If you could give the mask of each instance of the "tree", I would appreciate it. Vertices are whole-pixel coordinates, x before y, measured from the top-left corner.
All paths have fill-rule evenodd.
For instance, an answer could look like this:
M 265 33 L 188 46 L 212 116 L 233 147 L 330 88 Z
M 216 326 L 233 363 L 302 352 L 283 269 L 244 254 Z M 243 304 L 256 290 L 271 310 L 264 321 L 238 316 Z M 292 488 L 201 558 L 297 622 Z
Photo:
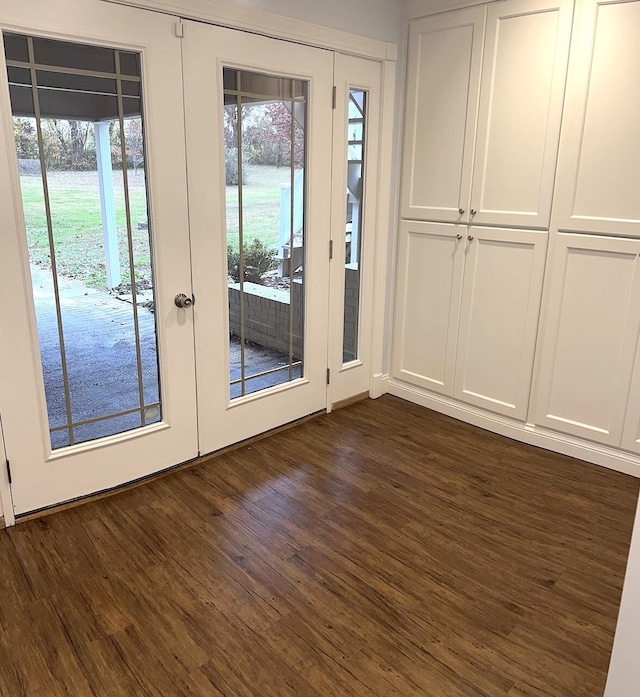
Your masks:
M 73 120 L 47 119 L 43 122 L 43 138 L 48 168 L 52 169 L 75 170 L 85 170 L 95 167 L 95 152 L 88 147 L 92 131 L 90 122 Z
M 291 162 L 291 153 L 292 149 L 291 136 L 291 129 L 292 113 L 283 102 L 275 102 L 265 106 L 265 111 L 270 120 L 273 131 L 274 142 L 279 149 L 280 158 L 278 164 L 289 165 Z M 299 168 L 304 167 L 304 131 L 300 124 L 294 119 L 293 129 L 294 141 L 293 153 L 294 155 L 294 167 Z
M 267 104 L 248 104 L 242 106 L 242 140 L 243 162 L 260 165 L 289 165 L 291 161 L 291 113 L 284 102 L 274 102 Z M 224 112 L 224 135 L 226 152 L 237 152 L 238 142 L 238 113 L 237 104 L 226 105 Z M 294 166 L 300 168 L 304 163 L 304 130 L 299 124 L 294 120 Z
M 144 165 L 144 140 L 142 122 L 139 118 L 125 120 L 125 150 L 127 163 L 127 167 L 133 165 L 135 175 L 137 175 L 139 166 Z
M 28 118 L 19 118 L 17 117 L 13 119 L 14 136 L 17 154 L 18 159 L 39 159 L 37 139 L 37 134 L 34 119 Z

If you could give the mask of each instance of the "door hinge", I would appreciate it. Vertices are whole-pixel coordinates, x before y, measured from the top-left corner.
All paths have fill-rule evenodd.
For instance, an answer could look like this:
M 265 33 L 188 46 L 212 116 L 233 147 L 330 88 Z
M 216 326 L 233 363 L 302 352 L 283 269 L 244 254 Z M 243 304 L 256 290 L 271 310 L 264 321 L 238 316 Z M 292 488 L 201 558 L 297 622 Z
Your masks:
M 335 109 L 337 104 L 337 86 L 333 86 L 332 101 L 332 108 Z
M 12 478 L 9 460 L 7 458 L 6 463 L 7 472 L 8 482 L 10 484 L 12 484 Z
M 175 35 L 178 38 L 184 38 L 184 24 L 180 21 L 178 21 L 174 23 Z
M 329 245 L 329 260 L 332 260 L 333 258 L 333 240 L 330 240 Z
M 327 383 L 325 384 L 329 385 L 330 383 L 330 378 L 331 372 L 330 368 L 327 368 Z

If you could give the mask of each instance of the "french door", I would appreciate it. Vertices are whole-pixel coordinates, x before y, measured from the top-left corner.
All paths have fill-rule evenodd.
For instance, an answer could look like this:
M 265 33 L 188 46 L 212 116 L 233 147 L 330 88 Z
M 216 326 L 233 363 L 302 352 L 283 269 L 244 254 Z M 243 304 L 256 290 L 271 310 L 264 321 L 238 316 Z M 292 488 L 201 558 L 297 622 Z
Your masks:
M 190 22 L 176 27 L 175 18 L 101 2 L 58 0 L 43 12 L 40 0 L 25 0 L 0 15 L 5 54 L 0 77 L 0 203 L 4 216 L 0 247 L 0 291 L 7 300 L 0 309 L 0 403 L 16 515 L 132 481 L 325 407 L 326 394 L 330 206 L 332 53 Z M 255 142 L 258 128 L 272 134 L 267 143 Z
M 195 22 L 184 22 L 184 77 L 190 222 L 195 302 L 195 335 L 201 453 L 205 453 L 325 408 L 326 390 L 330 241 L 333 53 Z M 256 238 L 274 250 L 271 286 L 264 286 L 257 276 L 251 282 L 252 252 Z

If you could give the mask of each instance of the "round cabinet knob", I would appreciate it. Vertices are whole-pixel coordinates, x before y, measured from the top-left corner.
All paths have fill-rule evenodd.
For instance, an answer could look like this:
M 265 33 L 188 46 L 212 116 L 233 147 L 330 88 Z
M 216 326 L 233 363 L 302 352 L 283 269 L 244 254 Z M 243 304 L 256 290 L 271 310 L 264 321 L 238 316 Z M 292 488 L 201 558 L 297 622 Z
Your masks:
M 182 293 L 176 295 L 174 301 L 176 306 L 180 308 L 190 308 L 193 304 L 193 298 L 186 295 Z
M 470 213 L 472 216 L 476 214 L 477 211 L 475 209 L 471 209 L 470 212 Z
M 471 241 L 475 238 L 471 235 L 468 235 L 467 239 L 469 240 L 467 241 Z
M 465 210 L 463 208 L 459 208 L 458 211 L 459 214 L 462 215 L 464 214 Z
M 458 240 L 462 239 L 462 234 L 457 234 L 456 237 L 457 241 Z

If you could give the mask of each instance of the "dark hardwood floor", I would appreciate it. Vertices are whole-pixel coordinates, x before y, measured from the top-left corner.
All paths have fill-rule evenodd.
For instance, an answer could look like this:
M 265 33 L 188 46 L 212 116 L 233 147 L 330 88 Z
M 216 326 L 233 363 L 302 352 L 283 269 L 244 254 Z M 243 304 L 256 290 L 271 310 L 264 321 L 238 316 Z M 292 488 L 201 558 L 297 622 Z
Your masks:
M 345 408 L 201 464 L 119 494 L 0 532 L 0 693 L 7 697 L 182 695 L 258 697 L 274 696 L 601 697 L 613 638 L 639 482 L 631 477 L 510 441 L 388 396 Z

